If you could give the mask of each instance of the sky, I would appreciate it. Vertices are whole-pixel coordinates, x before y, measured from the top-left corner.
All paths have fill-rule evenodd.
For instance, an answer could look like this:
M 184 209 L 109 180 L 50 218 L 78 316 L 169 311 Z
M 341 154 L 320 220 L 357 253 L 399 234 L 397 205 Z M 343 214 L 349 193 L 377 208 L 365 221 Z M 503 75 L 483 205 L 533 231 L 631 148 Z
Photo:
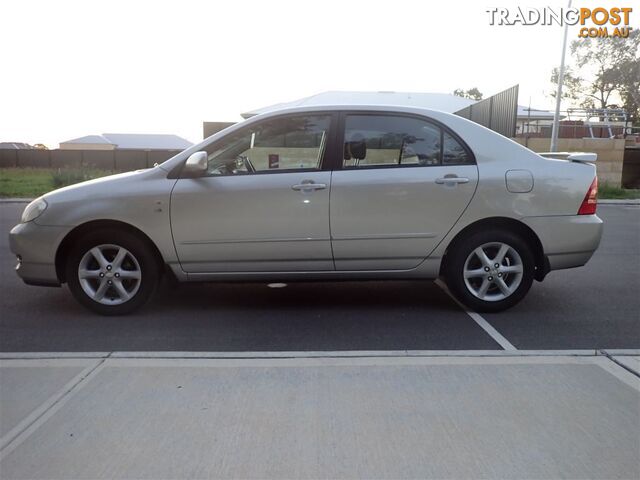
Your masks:
M 59 142 L 95 133 L 174 133 L 195 142 L 202 139 L 202 121 L 239 121 L 241 112 L 330 90 L 438 92 L 450 93 L 457 88 L 477 87 L 487 96 L 520 83 L 519 104 L 552 110 L 550 71 L 560 63 L 563 28 L 558 26 L 490 26 L 488 10 L 499 6 L 566 7 L 566 1 L 445 1 L 409 0 L 235 1 L 157 0 L 57 1 L 1 0 L 0 11 L 0 141 L 41 143 L 56 149 Z M 573 7 L 630 6 L 633 2 L 576 0 Z M 640 20 L 640 7 L 631 14 L 632 25 Z M 569 28 L 569 41 L 577 38 L 578 26 Z

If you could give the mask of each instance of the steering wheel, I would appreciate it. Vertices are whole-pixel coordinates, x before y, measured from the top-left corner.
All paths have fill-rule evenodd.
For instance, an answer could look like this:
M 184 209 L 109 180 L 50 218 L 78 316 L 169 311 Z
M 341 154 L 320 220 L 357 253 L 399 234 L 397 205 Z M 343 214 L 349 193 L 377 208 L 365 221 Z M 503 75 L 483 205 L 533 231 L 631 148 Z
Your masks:
M 241 155 L 237 155 L 237 159 L 242 161 L 247 170 L 247 172 L 251 173 L 255 173 L 256 171 L 255 167 L 254 166 L 248 156 Z

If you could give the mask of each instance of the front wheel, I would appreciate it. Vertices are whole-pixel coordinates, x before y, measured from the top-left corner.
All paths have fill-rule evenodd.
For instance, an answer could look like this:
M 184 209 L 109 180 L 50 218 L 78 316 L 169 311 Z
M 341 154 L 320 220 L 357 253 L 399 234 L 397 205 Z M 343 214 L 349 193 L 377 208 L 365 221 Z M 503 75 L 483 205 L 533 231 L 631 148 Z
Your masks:
M 530 289 L 534 276 L 535 264 L 533 254 L 527 242 L 517 235 L 507 231 L 491 230 L 472 234 L 458 242 L 447 254 L 447 263 L 444 268 L 447 285 L 457 299 L 473 310 L 484 312 L 497 312 L 511 307 L 520 301 Z
M 71 292 L 80 303 L 94 312 L 104 315 L 118 315 L 128 313 L 140 307 L 147 302 L 157 287 L 160 270 L 156 259 L 148 245 L 136 235 L 125 231 L 99 230 L 83 236 L 71 252 L 66 265 L 66 277 Z

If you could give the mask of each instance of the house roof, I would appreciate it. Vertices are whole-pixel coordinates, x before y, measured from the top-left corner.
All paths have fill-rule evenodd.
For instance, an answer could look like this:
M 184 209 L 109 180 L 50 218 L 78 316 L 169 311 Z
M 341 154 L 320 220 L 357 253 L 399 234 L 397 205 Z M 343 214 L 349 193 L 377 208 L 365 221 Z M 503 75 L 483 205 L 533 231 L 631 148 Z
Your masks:
M 103 144 L 114 145 L 116 149 L 140 149 L 179 150 L 183 150 L 193 145 L 192 143 L 185 139 L 176 135 L 168 134 L 129 134 L 105 133 L 101 135 L 90 135 L 62 142 L 60 144 Z
M 66 141 L 60 143 L 69 144 L 106 144 L 108 145 L 113 144 L 104 137 L 100 135 L 86 135 L 88 136 L 81 137 Z
M 12 150 L 25 149 L 34 149 L 34 147 L 26 143 L 20 142 L 0 142 L 0 149 L 8 149 Z
M 395 105 L 421 107 L 453 113 L 477 102 L 473 100 L 449 94 L 439 93 L 395 92 L 389 91 L 367 92 L 352 91 L 328 91 L 290 102 L 276 104 L 249 111 L 241 114 L 245 119 L 259 114 L 296 106 L 343 105 Z

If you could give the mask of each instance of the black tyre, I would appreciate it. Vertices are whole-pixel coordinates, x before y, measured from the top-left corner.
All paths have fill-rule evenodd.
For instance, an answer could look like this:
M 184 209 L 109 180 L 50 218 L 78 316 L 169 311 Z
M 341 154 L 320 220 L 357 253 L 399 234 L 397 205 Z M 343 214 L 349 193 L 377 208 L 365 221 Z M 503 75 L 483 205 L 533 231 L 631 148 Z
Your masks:
M 100 229 L 83 236 L 71 250 L 66 263 L 66 279 L 72 293 L 79 302 L 93 312 L 104 315 L 121 315 L 131 312 L 145 304 L 153 294 L 157 287 L 161 273 L 161 268 L 154 252 L 148 242 L 133 233 L 124 230 Z
M 515 233 L 497 229 L 475 232 L 455 243 L 447 253 L 445 269 L 445 280 L 450 290 L 457 299 L 474 311 L 485 312 L 495 312 L 507 309 L 518 303 L 526 294 L 530 288 L 534 277 L 535 263 L 531 248 L 525 240 Z

